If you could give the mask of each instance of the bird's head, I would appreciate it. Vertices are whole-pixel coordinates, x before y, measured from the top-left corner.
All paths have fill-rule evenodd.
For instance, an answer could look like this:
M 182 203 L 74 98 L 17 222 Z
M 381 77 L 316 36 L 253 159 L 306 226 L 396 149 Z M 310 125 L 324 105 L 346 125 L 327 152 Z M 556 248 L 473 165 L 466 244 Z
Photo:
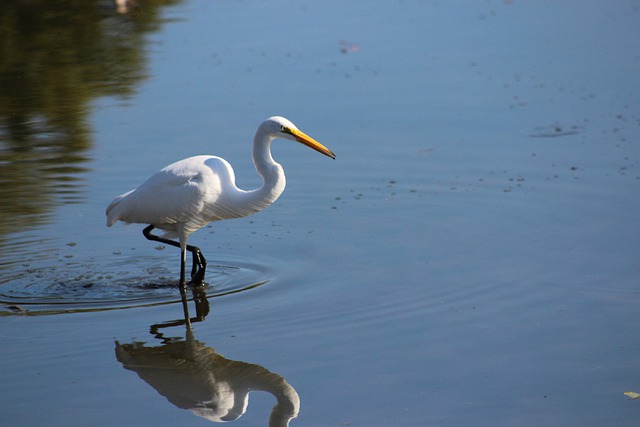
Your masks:
M 336 157 L 334 153 L 323 145 L 301 131 L 290 121 L 283 117 L 275 116 L 266 120 L 261 126 L 269 126 L 269 132 L 272 136 L 299 142 L 333 159 Z

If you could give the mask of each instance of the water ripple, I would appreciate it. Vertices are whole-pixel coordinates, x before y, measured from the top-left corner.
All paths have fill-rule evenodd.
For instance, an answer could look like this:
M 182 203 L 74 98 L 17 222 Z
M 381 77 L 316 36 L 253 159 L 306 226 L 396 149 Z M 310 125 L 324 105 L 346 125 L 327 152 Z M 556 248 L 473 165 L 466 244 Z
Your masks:
M 0 283 L 0 307 L 4 305 L 4 310 L 0 311 L 0 316 L 16 314 L 21 315 L 40 315 L 112 310 L 153 306 L 178 303 L 180 299 L 175 272 L 158 265 L 154 259 L 137 258 L 114 262 L 105 266 L 98 266 L 89 262 L 68 262 L 61 265 L 40 266 L 36 268 L 25 265 L 24 270 L 12 273 L 4 277 Z M 234 259 L 210 262 L 207 271 L 207 281 L 205 290 L 208 298 L 213 298 L 249 290 L 267 283 L 270 279 L 269 269 L 264 265 Z

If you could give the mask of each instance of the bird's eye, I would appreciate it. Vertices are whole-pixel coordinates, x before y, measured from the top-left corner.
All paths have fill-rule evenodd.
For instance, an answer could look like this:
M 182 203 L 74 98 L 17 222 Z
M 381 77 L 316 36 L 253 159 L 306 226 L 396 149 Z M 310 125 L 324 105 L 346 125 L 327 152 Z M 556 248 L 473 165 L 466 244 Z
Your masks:
M 286 132 L 287 130 L 287 128 L 283 125 L 282 124 L 280 131 L 282 132 Z

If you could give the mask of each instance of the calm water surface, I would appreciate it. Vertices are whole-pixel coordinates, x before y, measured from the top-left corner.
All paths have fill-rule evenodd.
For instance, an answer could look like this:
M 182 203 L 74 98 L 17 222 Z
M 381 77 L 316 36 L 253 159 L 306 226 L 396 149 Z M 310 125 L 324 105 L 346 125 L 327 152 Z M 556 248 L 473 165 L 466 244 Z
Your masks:
M 92 1 L 75 10 L 65 2 L 19 2 L 3 11 L 0 113 L 0 218 L 0 372 L 2 425 L 202 425 L 225 420 L 240 426 L 263 426 L 269 422 L 305 426 L 567 426 L 636 426 L 640 420 L 640 400 L 629 399 L 623 392 L 640 390 L 638 320 L 640 293 L 640 2 L 375 2 L 139 1 L 137 7 L 119 13 L 109 1 Z M 187 304 L 191 317 L 202 317 L 187 329 L 177 288 L 179 254 L 142 238 L 140 225 L 105 227 L 104 209 L 113 197 L 135 187 L 165 164 L 194 154 L 218 154 L 233 163 L 240 187 L 252 188 L 260 184 L 250 159 L 250 143 L 257 124 L 274 114 L 283 115 L 338 154 L 336 162 L 286 140 L 274 143 L 274 156 L 287 170 L 287 190 L 273 206 L 256 216 L 209 225 L 191 237 L 210 261 L 206 288 Z

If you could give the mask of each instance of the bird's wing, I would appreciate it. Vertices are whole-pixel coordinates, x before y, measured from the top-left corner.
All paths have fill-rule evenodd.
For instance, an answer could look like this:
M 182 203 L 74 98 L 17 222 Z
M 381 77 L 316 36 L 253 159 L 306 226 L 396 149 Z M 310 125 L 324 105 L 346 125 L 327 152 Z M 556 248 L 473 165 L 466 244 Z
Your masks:
M 219 177 L 199 159 L 199 157 L 186 159 L 168 166 L 153 175 L 137 189 L 123 196 L 121 200 L 116 199 L 112 205 L 117 204 L 112 210 L 117 210 L 117 219 L 130 223 L 142 223 L 151 224 L 159 228 L 167 230 L 173 230 L 176 224 L 184 224 L 187 232 L 192 232 L 216 218 L 205 218 L 204 212 L 207 205 L 215 204 L 220 195 L 221 189 Z

